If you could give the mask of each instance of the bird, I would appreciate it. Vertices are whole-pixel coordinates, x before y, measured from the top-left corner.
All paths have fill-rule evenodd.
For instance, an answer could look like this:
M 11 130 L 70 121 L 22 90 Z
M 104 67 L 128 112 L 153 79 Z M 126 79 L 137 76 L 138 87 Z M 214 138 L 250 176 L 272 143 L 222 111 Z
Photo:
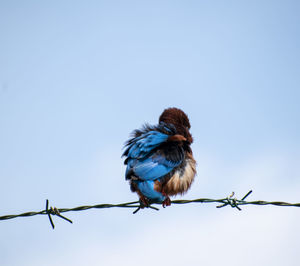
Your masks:
M 193 142 L 193 138 L 190 132 L 191 125 L 188 116 L 180 109 L 175 107 L 171 107 L 164 110 L 160 116 L 158 124 L 154 125 L 145 124 L 139 129 L 133 131 L 130 138 L 124 145 L 125 150 L 121 157 L 126 157 L 124 163 L 126 166 L 125 179 L 129 181 L 131 191 L 138 194 L 141 209 L 149 206 L 153 203 L 160 203 L 164 208 L 171 205 L 170 196 L 182 195 L 188 191 L 192 184 L 196 175 L 196 162 L 193 156 L 191 145 Z

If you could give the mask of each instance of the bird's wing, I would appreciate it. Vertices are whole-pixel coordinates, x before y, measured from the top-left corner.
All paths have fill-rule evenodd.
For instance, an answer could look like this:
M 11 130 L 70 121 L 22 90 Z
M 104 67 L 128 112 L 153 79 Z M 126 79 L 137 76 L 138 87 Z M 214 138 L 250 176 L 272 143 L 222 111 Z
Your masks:
M 127 150 L 123 154 L 128 157 L 125 162 L 127 164 L 126 175 L 126 179 L 130 179 L 133 175 L 134 176 L 142 180 L 155 180 L 171 172 L 174 168 L 182 163 L 184 156 L 183 150 L 180 146 L 176 144 L 171 142 L 167 142 L 167 140 L 170 136 L 157 131 L 150 131 L 138 137 L 133 139 L 129 142 Z
M 123 156 L 127 156 L 128 158 L 141 159 L 143 158 L 164 142 L 166 142 L 169 136 L 169 135 L 156 131 L 150 131 L 145 133 L 138 137 L 136 137 L 128 141 L 127 146 L 128 146 L 123 155 Z

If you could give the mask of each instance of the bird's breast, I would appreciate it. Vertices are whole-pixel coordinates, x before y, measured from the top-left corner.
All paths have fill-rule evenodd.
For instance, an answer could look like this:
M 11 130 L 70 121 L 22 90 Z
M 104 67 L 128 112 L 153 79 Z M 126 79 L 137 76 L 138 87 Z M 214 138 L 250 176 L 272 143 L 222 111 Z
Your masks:
M 168 182 L 164 185 L 163 190 L 166 194 L 170 196 L 178 194 L 184 194 L 190 187 L 193 181 L 196 174 L 196 162 L 191 154 L 188 153 L 185 159 L 183 166 L 178 168 L 171 177 Z

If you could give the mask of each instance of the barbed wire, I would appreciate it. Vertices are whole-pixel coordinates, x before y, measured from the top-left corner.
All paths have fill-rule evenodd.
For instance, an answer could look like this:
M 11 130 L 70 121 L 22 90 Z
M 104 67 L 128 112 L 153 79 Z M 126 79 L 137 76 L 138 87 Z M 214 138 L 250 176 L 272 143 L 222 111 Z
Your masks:
M 46 207 L 44 210 L 36 212 L 32 211 L 19 214 L 15 215 L 8 215 L 0 216 L 0 220 L 6 220 L 13 219 L 19 217 L 29 217 L 37 215 L 47 215 L 49 219 L 51 225 L 54 230 L 55 226 L 51 215 L 55 215 L 73 224 L 72 220 L 71 220 L 61 214 L 61 213 L 75 211 L 82 211 L 90 209 L 120 208 L 136 208 L 133 214 L 137 213 L 144 206 L 141 206 L 139 201 L 129 202 L 117 204 L 107 204 L 87 205 L 71 208 L 63 208 L 49 207 L 49 202 L 47 198 L 46 203 Z M 252 189 L 241 199 L 233 198 L 235 194 L 234 192 L 229 196 L 225 198 L 219 199 L 214 199 L 202 198 L 190 200 L 174 200 L 170 202 L 173 204 L 178 204 L 201 203 L 221 203 L 215 208 L 221 208 L 226 206 L 230 206 L 237 209 L 241 211 L 240 205 L 268 205 L 281 206 L 296 207 L 300 207 L 300 203 L 290 203 L 278 201 L 264 201 L 260 200 L 254 201 L 245 201 L 245 199 L 252 193 Z M 151 204 L 148 208 L 160 210 L 152 205 Z

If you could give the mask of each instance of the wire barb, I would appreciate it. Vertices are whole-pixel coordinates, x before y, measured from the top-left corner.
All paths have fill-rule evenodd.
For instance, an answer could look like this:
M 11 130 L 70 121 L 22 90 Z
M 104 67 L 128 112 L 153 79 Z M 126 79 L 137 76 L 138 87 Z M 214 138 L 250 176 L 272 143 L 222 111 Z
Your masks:
M 46 203 L 46 214 L 47 214 L 51 225 L 54 230 L 55 228 L 55 226 L 53 221 L 51 215 L 55 215 L 71 223 L 73 223 L 72 220 L 71 220 L 60 214 L 60 211 L 55 207 L 50 207 L 49 209 L 49 201 L 47 198 Z
M 246 199 L 252 192 L 252 190 L 251 190 L 240 200 L 242 201 Z
M 146 207 L 143 206 L 143 207 L 140 206 L 132 213 L 135 214 L 140 210 Z M 159 211 L 159 209 L 155 207 L 150 205 L 151 206 L 149 206 L 145 208 L 150 208 L 155 210 L 158 211 Z
M 228 196 L 225 200 L 224 198 L 224 203 L 218 206 L 215 207 L 217 208 L 221 208 L 226 206 L 229 205 L 233 208 L 237 208 L 240 212 L 242 209 L 237 205 L 239 205 L 243 203 L 244 205 L 245 201 L 244 201 L 252 192 L 252 190 L 251 190 L 240 200 L 236 199 L 238 198 L 233 198 L 233 197 L 235 194 L 235 192 L 232 192 L 230 196 Z

